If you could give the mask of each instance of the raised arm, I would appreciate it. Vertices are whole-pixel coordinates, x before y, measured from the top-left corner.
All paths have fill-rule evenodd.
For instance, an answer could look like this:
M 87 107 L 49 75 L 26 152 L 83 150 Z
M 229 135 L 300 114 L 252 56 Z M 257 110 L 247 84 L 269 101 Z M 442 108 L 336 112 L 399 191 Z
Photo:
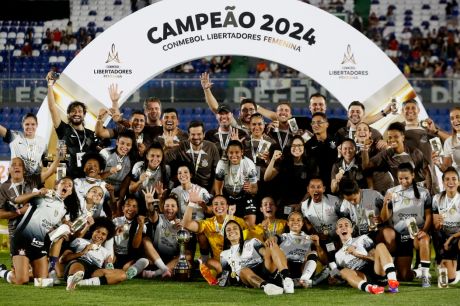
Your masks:
M 275 162 L 281 158 L 282 156 L 282 152 L 279 150 L 275 150 L 271 159 L 264 174 L 264 181 L 270 181 L 278 175 L 278 171 L 274 166 Z
M 198 222 L 192 219 L 193 211 L 194 207 L 198 208 L 199 206 L 198 204 L 191 202 L 189 202 L 185 211 L 183 219 L 183 223 L 185 228 L 190 231 L 196 233 L 198 232 L 200 227 Z
M 7 132 L 7 128 L 3 127 L 5 126 L 0 125 L 0 137 L 5 137 Z
M 52 76 L 52 72 L 49 72 L 46 77 L 46 79 L 48 83 L 48 90 L 47 97 L 49 110 L 51 114 L 53 125 L 55 129 L 59 127 L 61 120 L 55 101 L 53 89 L 54 84 L 56 80 L 54 80 Z
M 210 109 L 213 113 L 217 113 L 217 109 L 219 105 L 218 102 L 214 96 L 211 91 L 211 88 L 213 84 L 210 80 L 209 75 L 207 72 L 205 72 L 201 74 L 200 79 L 201 83 L 205 96 L 205 100 Z
M 279 120 L 278 116 L 277 116 L 276 112 L 274 112 L 259 105 L 257 105 L 257 112 L 259 113 L 266 118 L 267 118 L 273 121 L 274 120 Z
M 108 112 L 106 109 L 100 109 L 98 114 L 96 123 L 95 128 L 95 134 L 97 137 L 106 139 L 107 138 L 111 138 L 115 135 L 112 129 L 108 129 L 103 126 L 103 122 Z

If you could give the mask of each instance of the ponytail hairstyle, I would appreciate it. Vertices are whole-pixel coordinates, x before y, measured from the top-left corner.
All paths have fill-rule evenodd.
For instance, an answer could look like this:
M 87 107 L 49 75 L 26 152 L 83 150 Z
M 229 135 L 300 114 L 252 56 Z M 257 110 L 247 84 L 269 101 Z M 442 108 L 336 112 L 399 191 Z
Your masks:
M 457 177 L 458 180 L 460 178 L 459 174 L 455 168 L 451 166 L 449 166 L 443 173 L 442 177 L 442 181 L 444 181 L 446 174 L 452 172 L 453 174 L 454 172 Z M 446 190 L 445 190 L 440 193 L 440 196 L 439 200 L 442 201 L 442 200 L 446 195 Z M 457 191 L 460 192 L 460 187 L 459 188 L 458 186 Z
M 225 227 L 224 230 L 224 239 L 223 250 L 225 250 L 230 249 L 231 245 L 230 241 L 228 239 L 226 234 L 228 225 L 233 223 L 237 225 L 239 229 L 240 234 L 239 243 L 239 248 L 238 252 L 240 256 L 241 254 L 243 249 L 244 243 L 243 231 L 240 225 L 234 220 L 229 220 L 226 224 L 222 225 Z
M 414 167 L 409 163 L 401 163 L 398 167 L 398 173 L 401 172 L 405 172 L 403 171 L 410 172 L 413 176 L 414 174 Z M 420 199 L 420 192 L 416 183 L 414 179 L 412 181 L 412 186 L 414 190 L 414 192 L 415 198 Z

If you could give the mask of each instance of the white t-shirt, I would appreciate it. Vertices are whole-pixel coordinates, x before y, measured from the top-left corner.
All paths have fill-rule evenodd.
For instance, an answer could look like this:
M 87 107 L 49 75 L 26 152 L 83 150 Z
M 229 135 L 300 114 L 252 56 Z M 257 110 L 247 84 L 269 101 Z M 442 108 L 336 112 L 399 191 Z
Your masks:
M 87 262 L 92 265 L 102 268 L 105 262 L 111 255 L 110 251 L 103 247 L 104 246 L 99 246 L 96 250 L 90 249 L 89 252 L 79 258 Z M 83 251 L 87 245 L 91 244 L 91 241 L 81 238 L 77 238 L 71 242 L 70 246 L 74 251 L 76 253 Z
M 354 225 L 356 225 L 358 229 L 360 235 L 369 233 L 368 215 L 367 211 L 374 211 L 375 216 L 380 216 L 380 209 L 383 203 L 383 196 L 378 192 L 374 190 L 368 189 L 362 189 L 360 203 L 355 205 L 348 201 L 344 199 L 341 205 L 340 209 L 340 213 L 350 218 Z
M 362 235 L 355 238 L 351 238 L 336 252 L 335 257 L 336 262 L 339 267 L 352 269 L 357 271 L 366 265 L 367 261 L 356 257 L 350 254 L 346 251 L 349 246 L 354 246 L 356 250 L 354 251 L 363 255 L 368 255 L 368 251 L 373 248 L 373 241 L 366 235 Z
M 452 141 L 453 141 L 452 136 L 449 137 L 445 140 L 444 145 L 444 153 L 446 156 L 450 156 L 452 159 L 452 165 L 460 174 L 460 134 L 457 134 L 456 144 L 454 147 Z
M 47 144 L 49 143 L 39 136 L 36 136 L 32 139 L 27 139 L 22 131 L 18 131 L 8 130 L 12 132 L 11 133 L 11 139 L 8 139 L 11 153 L 11 158 L 20 157 L 24 161 L 25 165 L 25 170 L 26 174 L 40 173 L 41 169 L 41 160 L 42 156 L 46 154 L 47 150 Z
M 441 199 L 441 194 L 436 194 L 433 198 L 432 208 L 434 214 L 439 214 L 444 217 L 442 229 L 443 232 L 450 236 L 460 231 L 460 193 L 457 192 L 453 198 L 449 198 L 445 194 Z
M 246 180 L 253 184 L 257 182 L 257 170 L 255 165 L 253 161 L 246 157 L 243 157 L 239 164 L 240 165 L 233 165 L 228 161 L 219 160 L 216 169 L 216 179 L 220 181 L 224 181 L 224 185 L 223 189 L 230 195 L 236 195 L 242 192 L 244 183 Z
M 403 190 L 401 185 L 390 188 L 387 192 L 393 193 L 392 204 L 392 216 L 391 221 L 396 232 L 400 233 L 403 237 L 403 239 L 408 239 L 409 233 L 405 220 L 413 217 L 415 218 L 419 229 L 423 228 L 425 221 L 425 209 L 431 209 L 432 204 L 430 195 L 427 189 L 422 187 L 418 187 L 420 194 L 420 199 L 415 199 L 414 190 L 411 186 L 407 189 Z
M 308 199 L 301 203 L 301 210 L 304 217 L 307 218 L 311 225 L 313 226 L 317 233 L 323 233 L 326 229 L 329 237 L 335 235 L 335 229 L 336 223 L 338 219 L 338 213 L 340 206 L 340 198 L 330 195 L 323 195 L 322 201 L 318 203 L 314 203 L 312 199 Z
M 119 226 L 124 226 L 123 231 L 119 234 L 114 236 L 114 252 L 117 254 L 126 255 L 128 254 L 129 246 L 129 234 L 131 227 L 132 221 L 134 220 L 127 220 L 123 215 L 122 217 L 118 217 L 112 220 L 116 228 L 121 227 Z M 146 233 L 146 227 L 144 223 L 143 233 Z
M 180 185 L 171 190 L 171 193 L 176 194 L 179 200 L 180 214 L 182 216 L 184 216 L 187 205 L 189 198 L 188 190 L 184 190 Z M 200 196 L 207 205 L 212 197 L 207 190 L 202 187 L 192 183 L 192 188 L 197 188 Z M 202 220 L 205 216 L 202 207 L 193 208 L 192 219 L 195 220 Z
M 263 263 L 263 259 L 259 253 L 259 249 L 264 246 L 261 241 L 255 238 L 244 241 L 243 249 L 240 256 L 239 251 L 240 245 L 234 245 L 229 249 L 225 250 L 221 252 L 220 257 L 221 264 L 223 268 L 230 266 L 232 272 L 236 272 L 238 280 L 241 269 L 246 268 L 251 268 Z
M 286 256 L 287 260 L 290 261 L 303 263 L 306 259 L 306 255 L 311 251 L 312 241 L 309 236 L 302 232 L 298 235 L 293 233 L 283 233 L 280 237 L 280 241 L 279 246 Z

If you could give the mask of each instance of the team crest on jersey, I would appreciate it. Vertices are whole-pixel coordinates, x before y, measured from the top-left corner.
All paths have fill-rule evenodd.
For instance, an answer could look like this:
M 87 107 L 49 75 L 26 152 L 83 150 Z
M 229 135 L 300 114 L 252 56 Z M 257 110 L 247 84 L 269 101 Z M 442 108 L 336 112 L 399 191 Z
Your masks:
M 26 252 L 25 249 L 21 249 L 18 251 L 18 255 L 21 256 L 26 256 Z
M 208 167 L 208 165 L 209 165 L 207 160 L 205 159 L 203 159 L 201 163 L 201 166 L 204 167 Z

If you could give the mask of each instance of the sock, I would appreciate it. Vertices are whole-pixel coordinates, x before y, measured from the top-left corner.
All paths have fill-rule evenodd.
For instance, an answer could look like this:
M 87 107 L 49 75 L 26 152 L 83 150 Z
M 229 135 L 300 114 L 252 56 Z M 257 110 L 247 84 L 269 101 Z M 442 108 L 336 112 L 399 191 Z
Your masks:
M 288 269 L 284 269 L 278 273 L 281 275 L 282 279 L 284 279 L 290 277 L 289 271 Z
M 316 261 L 312 260 L 308 260 L 305 265 L 302 273 L 301 278 L 303 280 L 309 280 L 312 276 L 316 269 L 317 264 Z
M 133 266 L 137 269 L 138 273 L 137 275 L 138 275 L 149 265 L 149 261 L 145 258 L 141 258 L 136 261 L 136 262 Z
M 153 270 L 153 275 L 154 277 L 159 276 L 160 276 L 166 271 L 161 270 L 163 269 L 158 269 L 154 271 Z
M 460 271 L 456 271 L 456 277 L 452 284 L 457 284 L 460 280 Z
M 142 273 L 142 278 L 153 278 L 157 275 L 155 275 L 155 271 L 148 270 L 144 270 Z
M 383 268 L 388 279 L 391 280 L 396 280 L 396 271 L 395 267 L 393 263 L 389 263 L 385 265 L 384 264 Z
M 100 286 L 101 284 L 99 277 L 93 277 L 91 278 L 82 280 L 79 282 L 78 283 L 79 286 Z
M 50 256 L 49 259 L 49 268 L 48 272 L 50 272 L 55 269 L 55 266 L 58 259 L 58 257 L 54 256 Z
M 265 285 L 267 285 L 267 282 L 265 281 L 263 281 L 260 285 L 259 287 L 263 290 Z
M 362 280 L 364 281 L 362 281 L 358 284 L 358 288 L 363 291 L 368 292 L 369 292 L 368 287 L 370 284 L 366 281 Z
M 420 262 L 421 264 L 421 272 L 423 277 L 427 277 L 429 275 L 429 271 L 430 263 L 429 261 L 422 261 Z
M 12 279 L 13 273 L 12 271 L 8 271 L 7 275 L 6 273 L 6 278 L 5 278 L 7 282 L 11 284 L 12 283 Z
M 163 271 L 164 271 L 168 270 L 167 266 L 166 266 L 161 258 L 159 258 L 155 260 L 154 263 L 157 267 Z
M 456 279 L 454 278 L 452 279 L 448 279 L 448 284 L 456 284 L 454 283 Z

